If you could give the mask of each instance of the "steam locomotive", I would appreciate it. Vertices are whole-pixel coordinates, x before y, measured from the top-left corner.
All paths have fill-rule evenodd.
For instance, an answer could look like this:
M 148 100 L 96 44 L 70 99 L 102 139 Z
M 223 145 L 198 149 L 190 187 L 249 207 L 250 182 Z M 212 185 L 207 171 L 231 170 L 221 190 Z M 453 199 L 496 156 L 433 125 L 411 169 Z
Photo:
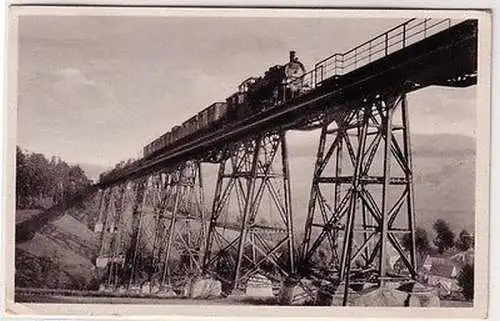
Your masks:
M 296 56 L 294 51 L 290 51 L 288 64 L 272 66 L 262 77 L 251 77 L 242 82 L 238 87 L 238 91 L 227 98 L 225 102 L 215 102 L 197 114 L 187 120 L 181 125 L 175 126 L 169 131 L 147 145 L 143 149 L 143 159 L 129 166 L 139 166 L 141 162 L 163 153 L 167 150 L 183 144 L 195 138 L 251 116 L 268 109 L 276 107 L 299 94 L 305 89 L 302 77 L 306 71 L 305 67 Z M 116 169 L 101 176 L 100 181 L 104 180 L 106 176 L 114 176 Z
M 229 120 L 239 120 L 259 112 L 273 107 L 293 97 L 296 93 L 300 92 L 303 86 L 302 77 L 305 73 L 305 68 L 295 55 L 295 51 L 291 51 L 289 62 L 284 65 L 277 65 L 272 67 L 265 73 L 263 77 L 251 77 L 242 82 L 238 88 L 238 92 L 227 98 L 226 102 L 228 106 Z

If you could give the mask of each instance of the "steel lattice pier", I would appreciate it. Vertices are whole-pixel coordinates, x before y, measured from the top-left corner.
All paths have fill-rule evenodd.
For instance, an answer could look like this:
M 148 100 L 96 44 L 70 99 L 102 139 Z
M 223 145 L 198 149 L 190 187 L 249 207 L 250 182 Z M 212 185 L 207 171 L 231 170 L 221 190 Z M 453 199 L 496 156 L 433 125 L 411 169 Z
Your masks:
M 234 289 L 241 289 L 250 276 L 256 273 L 262 273 L 273 279 L 291 275 L 295 267 L 292 215 L 290 200 L 290 176 L 285 135 L 283 132 L 256 136 L 231 147 L 231 157 L 220 162 L 216 189 L 208 233 L 208 238 L 204 261 L 205 270 L 215 272 L 224 282 L 229 293 Z M 217 227 L 222 220 L 234 219 L 235 215 L 240 226 L 236 234 L 228 237 L 224 235 L 224 230 Z M 272 206 L 277 218 L 274 222 L 268 222 L 269 218 L 265 219 L 263 200 L 267 200 Z M 272 163 L 280 163 L 281 170 L 275 171 Z
M 311 275 L 330 280 L 334 285 L 334 291 L 338 291 L 337 286 L 343 285 L 343 303 L 346 304 L 350 283 L 360 283 L 373 282 L 383 286 L 386 281 L 416 278 L 415 236 L 412 164 L 407 99 L 405 92 L 397 94 L 391 93 L 364 100 L 333 117 L 326 116 L 322 127 L 310 195 L 304 238 L 301 249 L 300 276 L 307 277 Z M 409 234 L 411 246 L 407 249 L 403 248 L 401 241 L 404 234 Z M 400 266 L 395 268 L 396 261 Z

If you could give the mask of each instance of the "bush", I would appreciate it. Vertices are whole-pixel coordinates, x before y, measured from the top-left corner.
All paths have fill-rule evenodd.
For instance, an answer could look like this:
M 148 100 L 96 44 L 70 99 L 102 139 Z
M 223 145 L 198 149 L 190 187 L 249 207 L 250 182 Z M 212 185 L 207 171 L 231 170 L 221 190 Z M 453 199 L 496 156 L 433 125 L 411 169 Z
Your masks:
M 466 264 L 462 269 L 459 274 L 457 279 L 458 281 L 459 286 L 462 288 L 462 292 L 466 300 L 470 301 L 473 299 L 474 293 L 474 266 L 469 264 Z
M 438 247 L 438 251 L 441 255 L 445 251 L 453 247 L 454 246 L 455 234 L 451 230 L 447 222 L 441 219 L 439 219 L 434 223 L 433 228 L 436 233 L 436 237 L 434 240 L 434 244 Z

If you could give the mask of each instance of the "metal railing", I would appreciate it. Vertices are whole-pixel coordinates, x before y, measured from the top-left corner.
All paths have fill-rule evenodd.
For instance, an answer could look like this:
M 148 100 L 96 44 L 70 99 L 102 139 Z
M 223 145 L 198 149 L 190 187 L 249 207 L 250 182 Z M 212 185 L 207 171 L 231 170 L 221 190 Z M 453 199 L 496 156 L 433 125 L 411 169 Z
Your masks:
M 337 53 L 318 62 L 315 66 L 314 70 L 319 71 L 318 77 L 319 81 L 337 75 L 343 75 L 363 66 L 387 56 L 408 46 L 425 39 L 433 35 L 450 28 L 452 25 L 452 19 L 418 19 L 414 18 L 409 20 L 362 44 L 344 53 Z
M 357 69 L 387 56 L 449 28 L 457 24 L 462 21 L 454 21 L 450 19 L 419 19 L 413 18 L 367 41 L 344 53 L 336 53 L 316 63 L 314 69 L 305 74 L 300 78 L 292 82 L 301 83 L 306 92 L 309 89 L 313 89 L 326 79 L 335 76 L 342 76 Z

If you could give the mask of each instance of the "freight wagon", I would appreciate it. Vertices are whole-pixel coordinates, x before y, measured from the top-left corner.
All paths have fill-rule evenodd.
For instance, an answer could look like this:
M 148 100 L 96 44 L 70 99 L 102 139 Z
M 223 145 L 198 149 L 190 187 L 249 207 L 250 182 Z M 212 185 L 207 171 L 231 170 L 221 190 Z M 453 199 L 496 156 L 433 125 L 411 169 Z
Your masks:
M 171 131 L 164 134 L 143 148 L 143 154 L 144 158 L 149 158 L 162 153 L 168 148 L 172 148 L 199 136 L 209 131 L 212 131 L 220 127 L 226 119 L 227 107 L 226 103 L 222 102 L 215 102 L 196 115 L 188 119 L 180 126 L 174 126 Z

